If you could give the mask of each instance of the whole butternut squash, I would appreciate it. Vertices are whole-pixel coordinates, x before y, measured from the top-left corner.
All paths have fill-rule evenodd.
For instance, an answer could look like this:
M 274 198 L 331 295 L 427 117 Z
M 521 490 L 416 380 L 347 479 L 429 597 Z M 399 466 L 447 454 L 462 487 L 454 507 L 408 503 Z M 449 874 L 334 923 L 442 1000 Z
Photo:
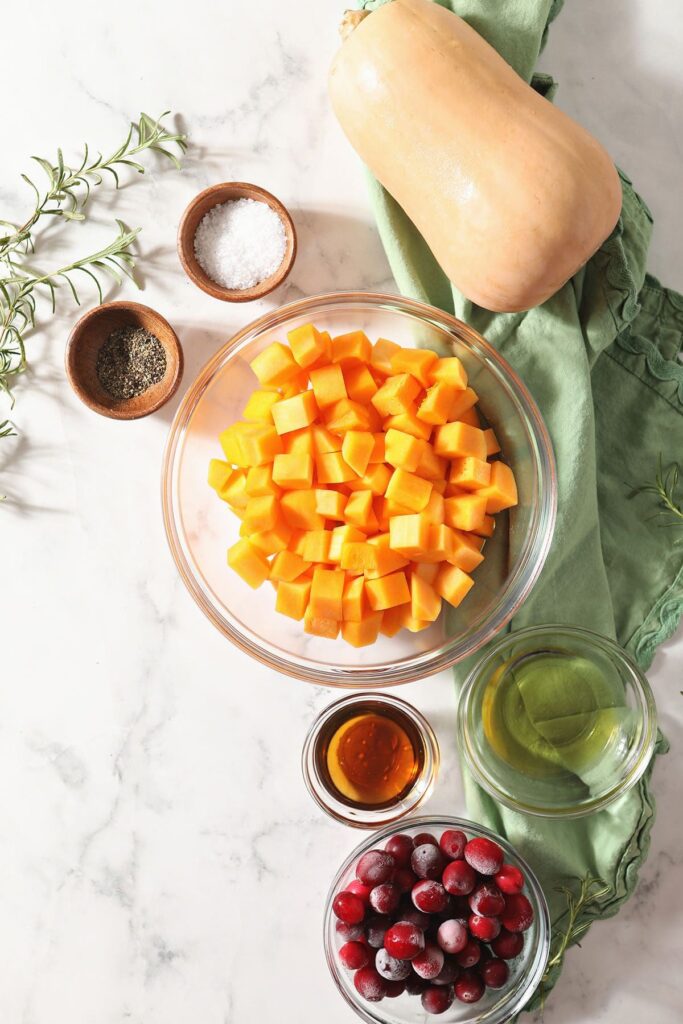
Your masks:
M 414 222 L 450 280 L 472 301 L 492 311 L 520 311 L 541 303 L 554 293 L 590 258 L 614 227 L 621 209 L 621 189 L 617 171 L 607 152 L 588 132 L 532 89 L 477 32 L 459 17 L 430 0 L 393 0 L 356 22 L 337 54 L 330 73 L 331 103 L 344 132 L 363 161 Z

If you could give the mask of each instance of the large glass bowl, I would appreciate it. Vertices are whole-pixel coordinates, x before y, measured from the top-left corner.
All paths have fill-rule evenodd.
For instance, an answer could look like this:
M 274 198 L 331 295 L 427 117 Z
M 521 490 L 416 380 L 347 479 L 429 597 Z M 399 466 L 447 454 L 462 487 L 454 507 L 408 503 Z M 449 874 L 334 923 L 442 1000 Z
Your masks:
M 240 331 L 209 361 L 185 395 L 172 424 L 163 462 L 162 495 L 164 521 L 171 550 L 182 578 L 198 605 L 219 630 L 242 650 L 279 672 L 324 685 L 373 688 L 411 681 L 446 668 L 477 650 L 504 626 L 524 601 L 541 570 L 552 538 L 556 503 L 556 476 L 550 440 L 535 403 L 514 371 L 481 336 L 453 317 L 427 305 L 394 296 L 370 293 L 337 293 L 304 299 L 266 314 Z M 254 592 L 226 564 L 226 549 L 238 539 L 239 520 L 209 489 L 205 478 L 210 457 L 222 457 L 217 435 L 240 417 L 247 398 L 257 384 L 249 362 L 272 341 L 285 340 L 288 330 L 310 321 L 333 335 L 362 328 L 373 341 L 384 336 L 406 347 L 427 347 L 460 357 L 480 398 L 479 407 L 493 428 L 518 481 L 519 505 L 498 517 L 494 538 L 486 543 L 486 560 L 475 572 L 476 584 L 458 610 L 449 608 L 429 629 L 414 634 L 404 630 L 392 639 L 381 637 L 373 646 L 357 649 L 340 639 L 333 641 L 304 634 L 303 624 L 274 612 L 274 589 L 266 585 Z
M 370 836 L 347 857 L 334 878 L 328 894 L 324 913 L 323 936 L 327 963 L 336 985 L 342 996 L 366 1024 L 424 1024 L 432 1019 L 447 1024 L 503 1024 L 516 1015 L 532 997 L 543 976 L 548 959 L 550 943 L 550 923 L 547 903 L 539 883 L 529 866 L 504 839 L 480 825 L 470 821 L 454 817 L 422 816 L 388 826 Z M 467 1005 L 455 1000 L 449 1010 L 435 1018 L 423 1011 L 419 997 L 404 994 L 372 1004 L 361 997 L 353 985 L 353 972 L 344 969 L 338 960 L 338 949 L 343 943 L 336 931 L 336 919 L 332 911 L 333 897 L 355 878 L 355 867 L 360 856 L 371 849 L 382 848 L 389 837 L 397 832 L 414 836 L 420 832 L 432 832 L 437 840 L 445 829 L 461 829 L 469 838 L 484 837 L 492 839 L 502 847 L 506 862 L 519 866 L 527 882 L 524 892 L 533 907 L 534 921 L 524 935 L 524 947 L 519 957 L 508 962 L 511 974 L 505 987 L 499 990 L 487 989 L 480 1001 Z

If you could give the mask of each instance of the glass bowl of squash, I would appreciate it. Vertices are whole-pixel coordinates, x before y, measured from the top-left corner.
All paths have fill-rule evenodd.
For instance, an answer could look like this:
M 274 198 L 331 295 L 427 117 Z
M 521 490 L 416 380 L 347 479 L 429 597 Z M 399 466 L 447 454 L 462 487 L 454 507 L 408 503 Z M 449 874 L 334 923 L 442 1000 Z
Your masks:
M 163 517 L 171 552 L 183 582 L 208 619 L 241 650 L 278 672 L 322 685 L 355 688 L 397 685 L 443 670 L 472 654 L 500 631 L 521 606 L 542 569 L 553 536 L 557 491 L 555 464 L 549 435 L 530 393 L 512 368 L 478 333 L 449 314 L 419 302 L 388 294 L 351 292 L 310 297 L 271 311 L 240 330 L 210 359 L 186 393 L 171 426 L 161 471 Z

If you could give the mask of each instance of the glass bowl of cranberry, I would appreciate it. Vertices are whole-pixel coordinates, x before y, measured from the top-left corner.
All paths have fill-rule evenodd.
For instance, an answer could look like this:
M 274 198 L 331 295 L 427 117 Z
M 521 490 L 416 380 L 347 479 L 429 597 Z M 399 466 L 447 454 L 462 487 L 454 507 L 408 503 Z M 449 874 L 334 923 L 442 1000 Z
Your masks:
M 425 816 L 404 822 L 400 833 L 394 825 L 378 831 L 354 849 L 339 869 L 330 888 L 324 913 L 324 941 L 327 963 L 339 991 L 360 1018 L 369 1024 L 423 1024 L 434 1016 L 445 1022 L 476 1022 L 480 1024 L 501 1024 L 513 1018 L 530 1000 L 543 975 L 549 955 L 550 925 L 545 895 L 529 866 L 507 842 L 479 824 L 458 818 Z

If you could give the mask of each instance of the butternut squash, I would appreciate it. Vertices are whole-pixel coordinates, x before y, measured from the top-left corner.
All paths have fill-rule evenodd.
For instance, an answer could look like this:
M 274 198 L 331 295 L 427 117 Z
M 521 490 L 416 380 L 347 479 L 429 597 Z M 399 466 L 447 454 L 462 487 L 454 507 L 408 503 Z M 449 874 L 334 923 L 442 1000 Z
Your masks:
M 615 167 L 607 152 L 589 133 L 530 87 L 477 32 L 459 17 L 430 0 L 392 0 L 355 23 L 333 62 L 329 84 L 332 106 L 344 132 L 363 161 L 414 222 L 449 279 L 472 301 L 492 311 L 520 311 L 542 303 L 555 292 L 590 258 L 614 227 L 621 209 L 621 187 Z

